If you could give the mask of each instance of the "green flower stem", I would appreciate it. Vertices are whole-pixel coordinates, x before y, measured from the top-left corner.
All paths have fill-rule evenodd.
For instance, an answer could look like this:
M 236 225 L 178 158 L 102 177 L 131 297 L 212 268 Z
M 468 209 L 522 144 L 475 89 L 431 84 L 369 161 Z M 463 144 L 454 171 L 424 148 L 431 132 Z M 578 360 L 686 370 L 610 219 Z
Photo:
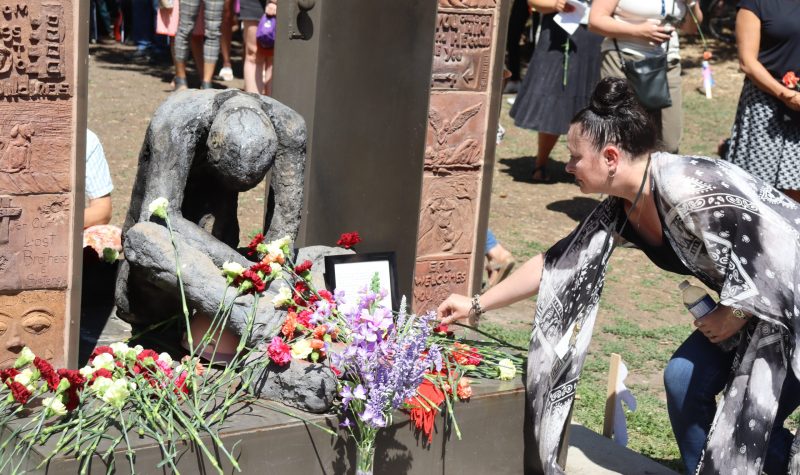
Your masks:
M 200 449 L 219 474 L 222 475 L 223 472 L 215 455 L 211 453 L 204 443 L 192 424 L 187 419 L 185 414 L 178 407 L 170 407 L 171 411 L 177 419 L 186 430 L 190 438 Z M 238 468 L 238 464 L 232 459 L 232 463 Z
M 481 330 L 477 328 L 458 323 L 453 323 L 453 325 L 469 329 L 481 335 L 486 337 L 499 343 L 504 347 L 517 350 L 522 351 L 527 353 L 528 349 L 514 345 Z
M 690 8 L 687 8 L 695 24 L 700 35 L 704 50 L 708 50 L 708 47 L 706 39 L 702 30 L 702 27 L 700 23 L 695 15 L 693 11 L 693 8 L 689 7 Z
M 122 432 L 127 446 L 126 449 L 126 455 L 129 461 L 130 468 L 132 474 L 135 473 L 134 461 L 134 453 L 131 446 L 128 436 L 128 431 L 127 426 L 125 422 L 125 417 L 123 413 L 121 408 L 118 408 L 118 412 L 119 418 L 122 428 Z
M 189 314 L 182 277 L 178 247 L 175 239 L 173 230 L 169 216 L 167 213 L 165 219 L 167 225 L 174 251 L 176 262 L 176 276 L 178 281 L 181 297 L 182 307 L 187 335 L 187 340 L 190 348 L 194 348 L 193 339 L 191 332 L 189 320 Z
M 569 35 L 564 44 L 564 51 L 563 74 L 563 86 L 565 87 L 567 86 L 568 70 L 569 59 L 570 43 Z

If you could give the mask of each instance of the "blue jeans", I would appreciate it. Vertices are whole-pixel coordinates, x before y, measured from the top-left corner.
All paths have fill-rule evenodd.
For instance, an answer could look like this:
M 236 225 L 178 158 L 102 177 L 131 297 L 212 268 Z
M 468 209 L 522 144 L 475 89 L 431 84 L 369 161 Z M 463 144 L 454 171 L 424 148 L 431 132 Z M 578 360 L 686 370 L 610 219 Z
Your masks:
M 487 228 L 487 236 L 485 248 L 485 254 L 488 254 L 491 249 L 495 247 L 498 243 L 498 242 L 494 234 L 491 230 Z
M 700 459 L 716 410 L 716 397 L 723 389 L 729 378 L 734 352 L 724 352 L 711 342 L 699 331 L 694 331 L 674 353 L 665 370 L 664 375 L 668 411 L 673 430 L 687 473 L 694 473 Z M 783 387 L 763 469 L 768 474 L 786 474 L 793 436 L 783 425 L 784 421 L 800 404 L 800 383 L 789 367 Z
M 153 0 L 131 0 L 131 30 L 129 35 L 130 39 L 134 42 L 139 50 L 144 50 L 153 47 L 155 37 L 156 11 Z

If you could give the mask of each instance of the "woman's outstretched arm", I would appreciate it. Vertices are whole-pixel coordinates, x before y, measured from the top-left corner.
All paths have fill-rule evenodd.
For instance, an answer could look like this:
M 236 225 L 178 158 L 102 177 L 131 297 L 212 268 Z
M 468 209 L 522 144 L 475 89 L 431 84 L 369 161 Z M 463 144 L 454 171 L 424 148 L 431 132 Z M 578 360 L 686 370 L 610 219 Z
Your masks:
M 543 254 L 539 254 L 526 262 L 506 279 L 483 294 L 479 300 L 481 308 L 486 311 L 504 307 L 523 299 L 533 296 L 538 292 L 542 274 L 544 259 Z M 445 325 L 459 320 L 467 319 L 470 315 L 472 304 L 470 297 L 462 295 L 452 294 L 437 308 L 437 315 Z

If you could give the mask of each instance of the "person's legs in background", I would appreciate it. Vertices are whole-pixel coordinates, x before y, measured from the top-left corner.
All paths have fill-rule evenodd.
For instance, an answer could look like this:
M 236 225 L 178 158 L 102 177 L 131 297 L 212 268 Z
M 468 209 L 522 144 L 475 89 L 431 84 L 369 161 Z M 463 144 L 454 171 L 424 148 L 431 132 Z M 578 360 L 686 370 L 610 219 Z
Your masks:
M 230 81 L 234 79 L 231 60 L 231 47 L 234 19 L 234 0 L 224 0 L 223 14 L 222 16 L 221 33 L 220 50 L 223 64 L 218 76 L 224 81 Z
M 546 171 L 546 166 L 549 160 L 550 155 L 559 138 L 559 135 L 550 134 L 542 132 L 537 132 L 537 154 L 535 158 L 534 169 L 532 179 L 534 183 L 548 182 L 549 178 Z
M 680 62 L 669 65 L 668 72 L 668 81 L 672 106 L 661 110 L 661 126 L 663 145 L 663 150 L 670 153 L 678 153 L 682 136 L 683 126 L 682 92 L 681 89 L 681 69 Z
M 521 79 L 521 55 L 520 40 L 530 13 L 526 0 L 514 0 L 511 9 L 509 20 L 506 47 L 506 66 L 512 74 L 505 86 L 503 92 L 506 93 L 515 93 L 518 91 Z
M 204 0 L 204 30 L 203 57 L 204 65 L 202 75 L 202 89 L 208 89 L 213 88 L 212 79 L 220 49 L 220 31 L 224 4 L 224 0 Z
M 258 20 L 244 20 L 244 27 L 245 56 L 244 65 L 244 73 L 245 91 L 261 94 L 264 94 L 264 77 L 266 57 L 266 50 L 258 46 L 256 35 L 258 24 Z
M 130 37 L 131 41 L 136 45 L 137 49 L 135 56 L 140 57 L 146 56 L 154 46 L 155 28 L 155 11 L 153 0 L 131 0 Z

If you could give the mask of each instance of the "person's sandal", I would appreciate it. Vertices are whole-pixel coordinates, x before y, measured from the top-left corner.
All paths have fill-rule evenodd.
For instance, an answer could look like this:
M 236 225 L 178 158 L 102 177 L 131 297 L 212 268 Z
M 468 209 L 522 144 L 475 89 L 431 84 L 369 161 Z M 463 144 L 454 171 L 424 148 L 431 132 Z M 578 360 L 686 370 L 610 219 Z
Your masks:
M 498 284 L 510 274 L 514 267 L 516 262 L 512 255 L 509 258 L 503 261 L 492 263 L 490 266 L 492 273 L 492 275 L 486 285 L 485 290 L 487 290 Z
M 183 78 L 175 76 L 173 80 L 173 90 L 174 92 L 186 90 L 188 89 L 188 85 L 187 80 L 184 76 Z

